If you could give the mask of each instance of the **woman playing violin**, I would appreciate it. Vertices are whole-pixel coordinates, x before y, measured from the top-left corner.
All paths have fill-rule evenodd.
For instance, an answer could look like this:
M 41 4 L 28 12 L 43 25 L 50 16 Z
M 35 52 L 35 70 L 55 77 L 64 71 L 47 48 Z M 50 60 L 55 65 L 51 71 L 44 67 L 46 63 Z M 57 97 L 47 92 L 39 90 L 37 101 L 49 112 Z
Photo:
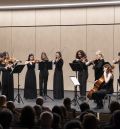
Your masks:
M 104 98 L 106 94 L 113 93 L 113 82 L 114 78 L 113 73 L 113 67 L 107 62 L 103 67 L 104 72 L 103 75 L 104 79 L 104 83 L 100 86 L 99 90 L 97 91 L 92 94 L 92 99 L 94 99 L 95 100 L 97 104 L 96 109 L 100 109 L 103 108 L 103 101 L 102 101 Z
M 9 54 L 8 52 L 3 52 L 2 56 L 3 58 L 3 62 L 1 63 L 2 67 L 2 69 L 1 69 L 3 73 L 2 76 L 2 94 L 5 95 L 6 95 L 8 101 L 13 101 L 14 99 L 14 89 L 13 74 L 11 73 L 12 71 L 13 63 L 10 59 Z
M 28 59 L 25 63 L 27 66 L 27 70 L 25 78 L 24 93 L 24 98 L 29 99 L 35 99 L 37 96 L 37 90 L 36 81 L 35 66 L 36 61 L 34 59 L 34 55 L 33 54 L 29 54 Z
M 95 80 L 98 80 L 103 74 L 103 67 L 105 60 L 104 62 L 104 58 L 103 55 L 101 51 L 97 51 L 96 54 L 96 58 L 93 62 L 93 66 L 94 72 Z
M 80 83 L 79 90 L 80 88 L 80 94 L 83 99 L 85 99 L 86 93 L 86 87 L 88 76 L 88 66 L 87 61 L 88 63 L 87 57 L 84 51 L 82 50 L 78 50 L 76 54 L 76 60 L 73 61 L 73 63 L 77 63 L 81 64 L 82 70 L 81 69 L 78 73 L 78 79 Z

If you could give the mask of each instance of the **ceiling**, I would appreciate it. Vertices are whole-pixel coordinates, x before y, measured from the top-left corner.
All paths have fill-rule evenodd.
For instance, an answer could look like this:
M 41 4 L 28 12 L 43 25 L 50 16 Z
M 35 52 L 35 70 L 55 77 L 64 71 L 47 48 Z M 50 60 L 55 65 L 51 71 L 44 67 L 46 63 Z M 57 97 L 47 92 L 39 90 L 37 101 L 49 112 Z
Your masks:
M 7 6 L 22 5 L 29 5 L 44 4 L 52 4 L 67 3 L 79 3 L 94 2 L 99 2 L 103 1 L 101 2 L 112 1 L 120 1 L 118 0 L 0 0 L 0 6 Z

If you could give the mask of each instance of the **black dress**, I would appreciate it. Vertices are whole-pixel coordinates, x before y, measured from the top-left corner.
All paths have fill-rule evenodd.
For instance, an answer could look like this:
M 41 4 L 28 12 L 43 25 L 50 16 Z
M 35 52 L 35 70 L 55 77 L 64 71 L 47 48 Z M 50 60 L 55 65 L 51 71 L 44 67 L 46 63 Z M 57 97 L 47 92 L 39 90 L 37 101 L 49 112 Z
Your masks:
M 55 65 L 54 77 L 53 84 L 53 93 L 54 99 L 60 99 L 64 98 L 64 89 L 63 74 L 62 68 L 63 66 L 63 61 L 61 58 L 59 61 L 54 63 Z
M 29 64 L 31 63 L 27 64 L 27 70 L 25 78 L 25 84 L 24 88 L 25 86 L 24 91 L 24 98 L 29 99 L 35 99 L 37 96 L 37 91 L 36 80 L 36 76 L 34 68 L 35 70 L 35 63 Z
M 14 99 L 14 85 L 13 78 L 13 74 L 11 73 L 12 69 L 10 68 L 5 69 L 4 67 L 0 70 L 2 70 L 2 95 L 6 95 L 8 101 L 13 101 Z
M 39 76 L 39 84 L 40 92 L 40 96 L 44 96 L 47 95 L 47 89 L 48 75 L 49 75 L 48 70 L 47 64 L 48 60 L 42 61 L 43 63 L 43 67 L 40 71 Z
M 99 60 L 101 59 L 97 60 L 95 60 L 94 63 L 94 68 L 93 66 L 94 70 L 95 80 L 98 80 L 103 74 L 103 66 L 105 62 L 104 63 L 104 59 Z
M 86 96 L 87 80 L 88 78 L 88 66 L 84 63 L 78 60 L 79 61 L 75 60 L 74 59 L 73 63 L 77 63 L 81 65 L 81 69 L 82 70 L 78 71 L 78 80 L 80 84 L 79 88 L 80 90 L 80 95 L 82 96 Z

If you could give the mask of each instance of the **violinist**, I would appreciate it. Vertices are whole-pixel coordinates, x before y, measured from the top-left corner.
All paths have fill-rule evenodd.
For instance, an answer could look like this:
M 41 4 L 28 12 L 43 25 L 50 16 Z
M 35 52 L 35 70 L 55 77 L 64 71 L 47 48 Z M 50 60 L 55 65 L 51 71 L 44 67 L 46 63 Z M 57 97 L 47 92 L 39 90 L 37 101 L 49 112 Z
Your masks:
M 27 99 L 35 99 L 37 96 L 37 90 L 36 77 L 35 70 L 35 66 L 36 60 L 35 62 L 34 55 L 33 54 L 29 54 L 28 59 L 25 63 L 27 66 L 27 70 L 25 78 L 24 91 L 24 98 Z
M 100 86 L 99 90 L 94 92 L 92 95 L 92 99 L 94 99 L 96 101 L 97 105 L 95 108 L 95 109 L 99 109 L 103 108 L 103 100 L 106 94 L 114 93 L 113 92 L 113 83 L 114 77 L 113 72 L 113 68 L 107 61 L 106 63 L 103 67 L 104 72 L 103 75 L 104 79 L 104 83 Z
M 55 59 L 54 61 L 53 61 L 55 65 L 54 77 L 53 80 L 53 95 L 55 99 L 60 99 L 64 98 L 64 85 L 63 74 L 63 70 L 62 69 L 64 61 L 63 61 L 61 52 L 60 51 L 56 52 Z
M 6 95 L 8 101 L 13 101 L 14 99 L 14 89 L 13 74 L 11 73 L 12 71 L 13 63 L 10 59 L 9 54 L 8 52 L 3 52 L 2 57 L 3 55 L 3 59 L 2 66 L 3 66 L 2 69 L 2 95 Z
M 45 63 L 44 64 L 44 67 L 41 71 L 40 69 L 39 78 L 39 84 L 40 92 L 40 96 L 46 96 L 47 94 L 47 86 L 48 76 L 49 72 L 48 74 L 48 69 L 47 65 L 48 61 L 49 61 L 47 56 L 45 52 L 42 52 L 41 55 L 41 62 Z
M 74 63 L 78 63 L 82 64 L 82 70 L 80 71 L 78 71 L 78 79 L 80 83 L 79 89 L 80 89 L 81 100 L 82 99 L 86 99 L 85 95 L 86 97 L 86 88 L 88 76 L 88 62 L 87 57 L 84 51 L 82 50 L 78 50 L 76 54 L 76 59 L 72 62 Z
M 103 74 L 103 66 L 105 62 L 104 59 L 102 52 L 98 50 L 96 53 L 96 58 L 93 62 L 93 66 L 94 72 L 95 80 L 98 80 Z

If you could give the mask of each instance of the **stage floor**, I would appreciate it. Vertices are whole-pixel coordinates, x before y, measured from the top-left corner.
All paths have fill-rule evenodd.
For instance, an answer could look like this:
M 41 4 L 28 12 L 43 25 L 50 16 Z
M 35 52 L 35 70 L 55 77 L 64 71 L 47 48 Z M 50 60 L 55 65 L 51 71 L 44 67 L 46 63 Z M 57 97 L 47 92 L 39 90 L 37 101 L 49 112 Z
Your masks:
M 104 108 L 103 109 L 95 110 L 94 108 L 96 105 L 93 100 L 90 100 L 88 99 L 84 101 L 78 100 L 79 104 L 83 103 L 81 102 L 85 102 L 89 103 L 91 109 L 97 112 L 105 112 L 105 113 L 109 112 L 108 107 L 108 100 L 109 99 L 105 100 Z M 18 103 L 19 102 L 15 101 L 15 105 L 17 108 L 21 108 L 27 105 L 29 105 L 34 106 L 35 104 L 35 99 L 29 100 L 31 99 L 25 99 L 23 98 L 24 92 L 24 90 L 20 90 L 20 94 L 24 103 L 24 105 L 22 102 Z M 63 99 L 61 100 L 56 100 L 52 101 L 50 98 L 46 98 L 48 99 L 44 100 L 44 105 L 49 107 L 51 110 L 53 106 L 58 105 L 63 105 Z M 64 91 L 64 98 L 68 97 L 71 98 L 71 101 L 74 97 L 74 92 L 72 91 Z M 53 93 L 52 91 L 48 91 L 48 97 L 49 95 L 52 99 L 53 97 Z M 80 111 L 78 104 L 77 106 L 74 106 L 72 103 L 72 107 L 76 109 L 78 111 Z M 17 94 L 17 90 L 15 88 L 14 93 L 15 98 Z M 111 100 L 117 100 L 116 97 L 116 95 L 112 97 Z M 120 99 L 118 100 L 119 102 L 120 100 Z

